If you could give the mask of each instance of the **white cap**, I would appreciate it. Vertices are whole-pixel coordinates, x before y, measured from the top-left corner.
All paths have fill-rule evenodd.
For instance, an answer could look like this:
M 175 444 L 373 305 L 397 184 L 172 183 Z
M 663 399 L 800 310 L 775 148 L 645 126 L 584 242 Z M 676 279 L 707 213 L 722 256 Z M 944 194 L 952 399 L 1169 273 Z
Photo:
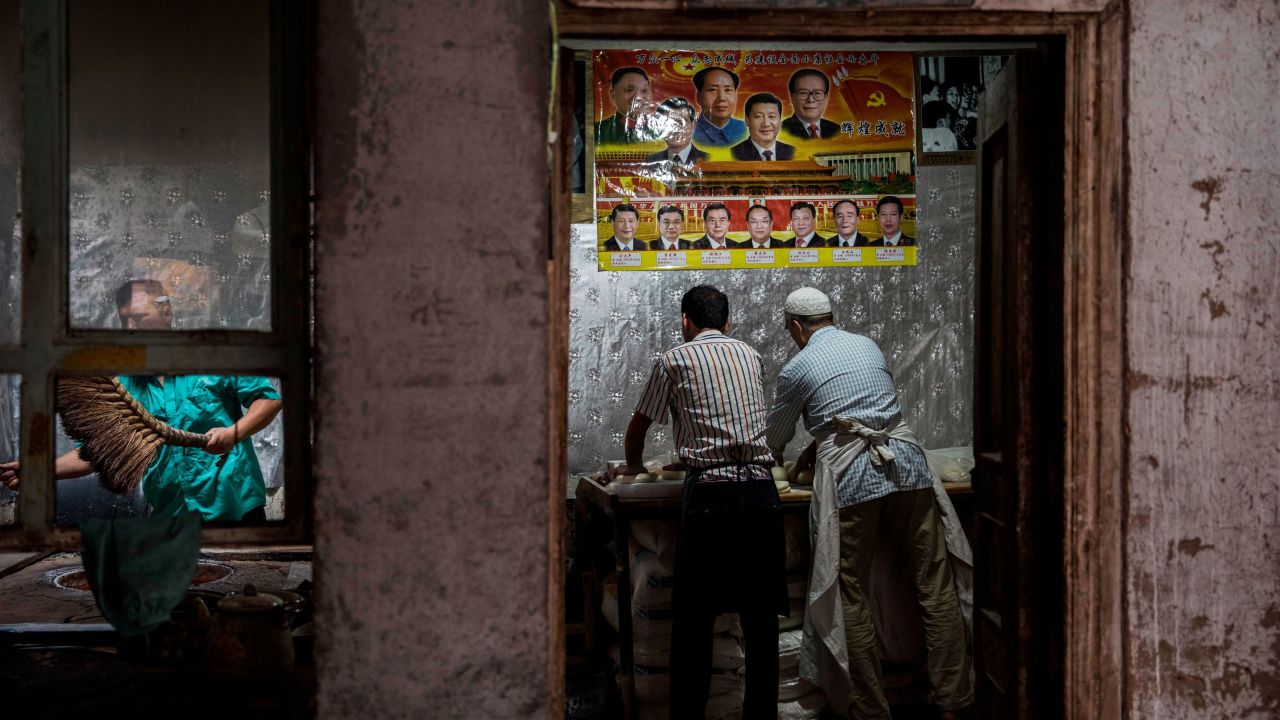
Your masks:
M 786 314 L 803 317 L 818 316 L 832 313 L 831 303 L 827 296 L 821 291 L 811 287 L 805 287 L 792 292 L 787 298 L 783 309 Z

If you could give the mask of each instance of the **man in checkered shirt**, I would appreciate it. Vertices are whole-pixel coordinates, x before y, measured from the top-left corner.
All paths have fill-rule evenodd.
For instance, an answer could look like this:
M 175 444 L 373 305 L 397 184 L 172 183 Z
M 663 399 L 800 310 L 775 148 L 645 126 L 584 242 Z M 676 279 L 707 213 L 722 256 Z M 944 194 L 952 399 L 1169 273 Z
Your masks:
M 814 537 L 814 565 L 810 583 L 801 666 L 802 677 L 817 682 L 838 705 L 847 695 L 849 716 L 862 720 L 890 720 L 890 710 L 883 691 L 875 631 L 866 589 L 877 542 L 884 537 L 905 549 L 923 617 L 933 703 L 945 719 L 971 704 L 970 657 L 930 471 L 921 447 L 902 417 L 894 382 L 881 351 L 871 339 L 835 328 L 830 300 L 815 288 L 803 288 L 789 295 L 784 308 L 787 330 L 801 350 L 780 370 L 775 400 L 767 418 L 767 441 L 779 462 L 800 418 L 814 439 L 791 470 L 792 483 L 801 470 L 815 467 L 811 531 Z M 832 669 L 847 664 L 847 676 Z
M 780 501 L 771 474 L 772 454 L 765 442 L 765 402 L 760 354 L 745 343 L 727 336 L 729 309 L 727 296 L 712 286 L 694 286 L 681 301 L 682 344 L 659 356 L 623 441 L 629 473 L 641 471 L 645 435 L 652 422 L 664 423 L 671 416 L 677 450 L 685 473 L 673 579 L 673 617 L 670 659 L 670 718 L 700 720 L 705 717 L 710 685 L 713 622 L 717 614 L 737 611 L 742 626 L 746 661 L 746 686 L 742 719 L 776 719 L 779 686 L 778 615 L 789 615 L 785 576 L 785 548 Z

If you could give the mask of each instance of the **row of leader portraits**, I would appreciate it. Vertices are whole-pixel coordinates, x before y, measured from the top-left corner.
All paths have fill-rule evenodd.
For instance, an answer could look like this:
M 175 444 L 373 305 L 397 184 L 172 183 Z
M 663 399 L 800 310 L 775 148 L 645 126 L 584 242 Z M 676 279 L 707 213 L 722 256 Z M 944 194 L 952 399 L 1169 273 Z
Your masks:
M 701 148 L 729 148 L 732 159 L 746 161 L 784 161 L 793 159 L 797 147 L 778 139 L 784 132 L 788 138 L 803 141 L 836 137 L 841 129 L 837 123 L 822 117 L 828 105 L 831 80 L 817 68 L 801 68 L 792 74 L 788 83 L 791 114 L 784 119 L 784 102 L 768 92 L 751 94 L 746 100 L 743 110 L 745 121 L 733 117 L 738 108 L 739 75 L 719 66 L 706 67 L 692 76 L 693 87 L 700 113 L 682 96 L 667 98 L 654 107 L 648 74 L 641 68 L 632 66 L 616 69 L 611 76 L 610 98 L 616 110 L 613 115 L 595 124 L 596 146 L 647 142 L 660 139 L 667 143 L 667 148 L 646 158 L 650 162 L 669 162 L 686 166 L 709 157 Z
M 882 234 L 880 238 L 870 239 L 858 231 L 859 208 L 852 200 L 842 200 L 834 205 L 833 212 L 837 234 L 829 236 L 818 234 L 815 229 L 816 208 L 809 202 L 795 202 L 789 209 L 792 238 L 774 239 L 775 219 L 772 210 L 765 205 L 754 205 L 747 210 L 745 221 L 749 239 L 738 241 L 726 237 L 734 221 L 729 207 L 722 203 L 710 203 L 703 210 L 704 236 L 693 240 L 681 238 L 686 218 L 683 210 L 674 206 L 661 207 L 655 212 L 660 238 L 646 242 L 635 237 L 639 222 L 639 212 L 635 206 L 626 203 L 615 206 L 609 214 L 614 234 L 603 243 L 603 250 L 612 252 L 646 251 L 844 247 L 874 247 L 915 246 L 915 239 L 902 233 L 903 203 L 896 196 L 884 196 L 877 202 L 877 218 Z

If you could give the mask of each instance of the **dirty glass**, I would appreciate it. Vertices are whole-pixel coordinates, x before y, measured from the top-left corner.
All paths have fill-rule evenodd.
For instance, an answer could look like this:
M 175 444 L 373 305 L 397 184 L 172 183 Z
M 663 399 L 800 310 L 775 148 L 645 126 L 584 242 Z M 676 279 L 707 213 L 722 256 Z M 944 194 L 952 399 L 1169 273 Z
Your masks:
M 164 0 L 125 0 L 109 3 L 74 0 L 69 3 L 69 324 L 75 328 L 121 328 L 120 302 L 128 302 L 141 280 L 159 284 L 169 305 L 165 322 L 147 328 L 187 330 L 216 329 L 266 331 L 271 329 L 268 4 L 265 0 L 168 2 Z
M 21 311 L 20 200 L 21 134 L 21 50 L 18 0 L 0 0 L 0 345 L 13 345 L 19 341 Z
M 232 521 L 244 512 L 261 509 L 267 521 L 283 519 L 285 513 L 282 414 L 269 403 L 282 397 L 280 380 L 269 377 L 198 375 L 116 377 L 120 383 L 153 417 L 171 428 L 189 433 L 188 438 L 168 442 L 144 457 L 146 470 L 140 475 L 114 472 L 118 462 L 135 454 L 120 431 L 130 426 L 126 417 L 82 443 L 86 431 L 84 410 L 90 404 L 78 402 L 74 393 L 63 394 L 55 437 L 56 454 L 59 458 L 55 524 L 73 527 L 88 518 L 121 518 L 174 513 L 183 506 L 201 512 L 206 520 Z M 207 444 L 208 433 L 230 427 L 231 451 Z M 91 447 L 102 454 L 95 467 L 78 462 L 83 447 Z M 249 425 L 261 413 L 268 413 L 269 423 L 254 433 Z M 59 378 L 58 388 L 65 391 L 68 378 Z M 261 399 L 269 402 L 261 410 L 254 404 Z
M 21 380 L 18 374 L 0 374 L 0 463 L 11 463 L 18 459 L 20 438 L 19 408 Z M 17 493 L 8 487 L 9 482 L 0 482 L 0 526 L 9 525 L 16 523 L 16 513 Z

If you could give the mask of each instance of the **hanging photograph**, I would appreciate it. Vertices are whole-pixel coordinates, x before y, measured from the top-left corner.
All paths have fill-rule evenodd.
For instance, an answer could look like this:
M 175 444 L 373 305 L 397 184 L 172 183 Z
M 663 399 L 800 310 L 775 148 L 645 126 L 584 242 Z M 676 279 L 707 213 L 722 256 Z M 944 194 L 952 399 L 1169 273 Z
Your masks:
M 916 61 L 919 105 L 919 134 L 920 164 L 957 164 L 974 162 L 977 150 L 975 141 L 980 100 L 985 89 L 1007 61 L 1007 56 L 950 56 L 918 56 Z
M 831 207 L 843 200 L 857 206 L 861 220 L 848 220 L 865 243 L 900 235 L 889 217 L 891 231 L 878 230 L 877 206 L 884 197 L 895 199 L 887 214 L 914 223 L 914 74 L 911 53 L 894 52 L 665 49 L 595 51 L 594 56 L 595 119 L 592 131 L 597 222 L 601 230 L 600 269 L 656 269 L 674 267 L 779 267 L 791 264 L 822 265 L 834 262 L 829 252 L 811 253 L 808 248 L 726 246 L 710 241 L 710 247 L 693 247 L 704 236 L 702 210 L 719 202 L 733 215 L 725 238 L 750 245 L 747 212 L 752 205 L 767 208 L 773 215 L 768 227 L 756 222 L 775 244 L 796 240 L 789 209 L 800 201 L 811 205 L 817 241 L 838 235 Z M 651 256 L 661 236 L 658 211 L 667 205 L 685 210 L 681 232 L 667 231 L 692 247 L 671 251 L 694 253 L 660 259 Z M 878 263 L 875 251 L 840 254 L 848 264 L 915 264 L 915 246 L 903 240 Z M 805 253 L 758 253 L 740 258 L 729 250 L 803 249 Z

